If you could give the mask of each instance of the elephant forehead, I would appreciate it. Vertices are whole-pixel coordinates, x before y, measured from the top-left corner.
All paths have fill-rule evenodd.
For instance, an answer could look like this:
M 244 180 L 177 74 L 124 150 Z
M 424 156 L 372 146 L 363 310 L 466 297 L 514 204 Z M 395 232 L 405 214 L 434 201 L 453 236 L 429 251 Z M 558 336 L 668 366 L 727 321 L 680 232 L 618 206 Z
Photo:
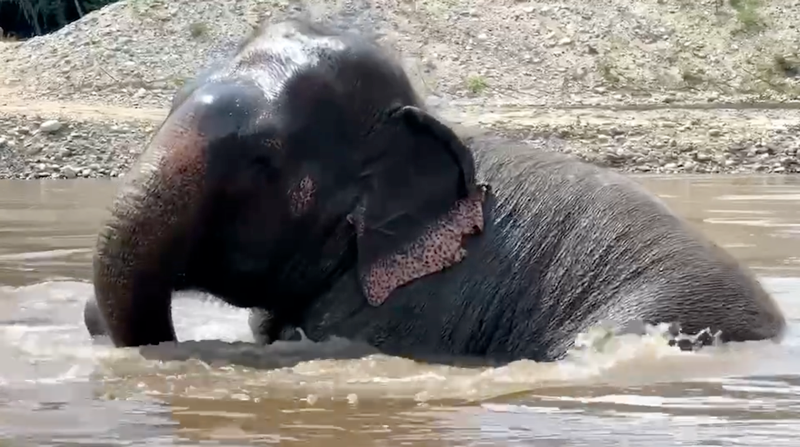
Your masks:
M 233 72 L 244 75 L 252 79 L 261 89 L 267 100 L 277 98 L 284 90 L 287 82 L 302 73 L 306 73 L 311 69 L 317 66 L 323 61 L 335 60 L 337 54 L 345 50 L 346 46 L 342 41 L 334 37 L 320 36 L 311 37 L 299 33 L 295 33 L 290 35 L 277 37 L 270 34 L 255 40 L 242 50 L 233 61 Z

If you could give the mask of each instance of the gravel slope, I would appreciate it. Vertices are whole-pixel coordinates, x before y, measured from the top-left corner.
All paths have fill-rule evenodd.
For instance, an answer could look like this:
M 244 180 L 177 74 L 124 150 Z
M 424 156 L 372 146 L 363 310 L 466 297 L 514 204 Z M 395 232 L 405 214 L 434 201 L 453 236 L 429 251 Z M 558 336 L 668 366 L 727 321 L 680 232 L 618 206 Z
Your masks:
M 792 108 L 800 90 L 800 0 L 773 0 L 758 5 L 757 0 L 711 1 L 668 0 L 524 1 L 502 0 L 338 0 L 301 3 L 278 0 L 167 1 L 159 0 L 127 0 L 110 5 L 50 35 L 21 42 L 0 42 L 0 178 L 58 178 L 112 176 L 125 172 L 157 126 L 174 91 L 199 70 L 227 56 L 256 23 L 299 13 L 331 19 L 372 34 L 398 54 L 428 103 L 453 122 L 484 125 L 548 149 L 571 152 L 590 161 L 628 171 L 651 172 L 798 172 L 800 109 L 686 110 L 687 105 L 723 108 L 728 103 L 764 101 Z M 643 105 L 669 108 L 650 111 L 629 110 Z

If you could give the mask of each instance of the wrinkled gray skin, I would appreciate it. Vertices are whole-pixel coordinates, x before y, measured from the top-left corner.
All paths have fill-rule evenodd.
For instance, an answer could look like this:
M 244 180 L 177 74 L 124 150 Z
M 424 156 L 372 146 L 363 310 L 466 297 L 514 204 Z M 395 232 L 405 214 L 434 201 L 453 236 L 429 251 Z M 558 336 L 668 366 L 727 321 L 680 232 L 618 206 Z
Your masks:
M 352 272 L 306 308 L 300 326 L 311 340 L 322 340 L 332 335 L 364 340 L 386 353 L 436 361 L 470 363 L 465 357 L 479 357 L 497 364 L 524 358 L 550 362 L 564 356 L 579 333 L 601 322 L 619 333 L 643 333 L 645 324 L 670 323 L 679 325 L 683 334 L 706 334 L 691 344 L 678 343 L 685 350 L 713 341 L 704 328 L 719 334 L 719 341 L 781 340 L 786 322 L 779 308 L 746 268 L 695 230 L 631 178 L 560 154 L 536 150 L 500 138 L 481 138 L 473 141 L 479 177 L 492 186 L 492 197 L 485 206 L 487 223 L 482 235 L 467 240 L 467 258 L 456 266 L 396 290 L 386 303 L 377 308 L 367 305 Z
M 549 361 L 563 357 L 581 331 L 602 322 L 619 332 L 641 332 L 643 323 L 679 323 L 684 333 L 695 334 L 709 327 L 712 333 L 719 331 L 721 341 L 781 339 L 786 323 L 781 311 L 748 270 L 670 211 L 662 202 L 626 176 L 575 160 L 570 156 L 534 150 L 497 138 L 473 142 L 479 174 L 492 186 L 492 197 L 485 206 L 487 221 L 483 234 L 467 241 L 468 256 L 462 262 L 438 274 L 425 277 L 399 289 L 380 308 L 367 305 L 353 270 L 343 277 L 329 292 L 321 295 L 303 310 L 299 326 L 311 340 L 324 340 L 332 335 L 365 341 L 387 353 L 446 363 L 470 364 L 503 363 L 521 358 Z M 274 324 L 268 311 L 255 309 L 249 320 L 257 342 L 270 343 L 267 328 Z M 298 334 L 285 326 L 280 338 L 298 340 Z M 96 311 L 86 313 L 90 332 L 99 318 Z
M 471 140 L 472 151 L 444 124 L 417 108 L 390 109 L 392 104 L 417 104 L 409 83 L 395 66 L 369 49 L 359 61 L 375 63 L 358 66 L 324 45 L 310 48 L 332 61 L 345 60 L 338 69 L 322 72 L 298 62 L 293 70 L 267 70 L 288 77 L 274 79 L 275 86 L 288 86 L 274 103 L 258 98 L 251 85 L 238 80 L 200 86 L 177 105 L 149 148 L 136 175 L 129 179 L 99 240 L 95 263 L 95 288 L 101 307 L 86 303 L 87 328 L 101 332 L 108 327 L 116 346 L 139 346 L 175 340 L 168 308 L 175 290 L 201 289 L 239 307 L 255 308 L 250 320 L 257 340 L 266 343 L 286 336 L 285 328 L 299 327 L 313 341 L 335 336 L 361 340 L 386 353 L 431 361 L 466 363 L 502 363 L 525 358 L 546 362 L 562 357 L 580 332 L 602 321 L 621 331 L 636 331 L 645 323 L 676 323 L 688 334 L 709 329 L 724 341 L 780 339 L 786 325 L 782 313 L 749 272 L 628 177 L 562 155 L 537 151 L 494 138 Z M 451 228 L 444 222 L 463 200 L 481 198 L 469 217 L 482 214 L 482 231 L 469 222 L 455 226 L 466 256 L 449 267 L 420 274 L 419 268 L 457 257 L 458 251 L 446 237 Z M 305 174 L 317 187 L 309 206 L 291 214 L 294 197 L 287 194 Z M 381 261 L 404 253 L 408 247 L 425 247 L 422 256 L 405 256 L 404 266 L 385 268 Z M 392 290 L 384 302 L 377 289 L 397 278 L 411 278 Z M 366 121 L 346 111 L 363 106 L 373 108 Z M 347 67 L 357 68 L 358 82 L 339 78 Z M 98 309 L 111 324 L 96 325 Z M 375 272 L 386 275 L 373 284 L 366 280 Z M 264 57 L 247 59 L 255 63 L 279 59 Z M 426 240 L 426 228 L 440 232 Z

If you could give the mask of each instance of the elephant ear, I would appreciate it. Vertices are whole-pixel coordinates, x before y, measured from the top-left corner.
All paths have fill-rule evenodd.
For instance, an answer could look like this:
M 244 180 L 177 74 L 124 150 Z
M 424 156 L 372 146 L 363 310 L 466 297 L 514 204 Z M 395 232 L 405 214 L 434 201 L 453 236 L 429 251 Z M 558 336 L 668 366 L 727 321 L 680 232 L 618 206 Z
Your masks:
M 441 271 L 461 261 L 467 255 L 462 243 L 465 236 L 481 232 L 484 226 L 483 203 L 487 187 L 476 182 L 474 156 L 451 129 L 421 109 L 411 106 L 398 108 L 372 136 L 369 144 L 371 161 L 364 164 L 363 181 L 359 206 L 348 218 L 357 230 L 357 268 L 361 289 L 372 306 L 382 305 L 394 290 L 424 276 Z

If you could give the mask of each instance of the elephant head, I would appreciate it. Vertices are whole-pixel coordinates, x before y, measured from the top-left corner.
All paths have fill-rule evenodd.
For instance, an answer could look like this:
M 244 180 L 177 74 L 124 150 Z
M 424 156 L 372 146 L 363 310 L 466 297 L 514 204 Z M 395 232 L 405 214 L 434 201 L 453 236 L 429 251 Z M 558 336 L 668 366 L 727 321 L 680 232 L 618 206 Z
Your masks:
M 135 346 L 176 340 L 169 309 L 173 290 L 203 289 L 236 306 L 264 308 L 290 322 L 302 305 L 343 275 L 355 269 L 368 302 L 379 306 L 396 288 L 458 262 L 465 255 L 461 238 L 481 230 L 483 190 L 476 180 L 473 155 L 450 129 L 421 109 L 405 72 L 377 49 L 354 37 L 338 37 L 294 24 L 269 27 L 264 36 L 243 47 L 232 62 L 182 95 L 127 178 L 100 234 L 93 265 L 96 302 L 116 346 Z

